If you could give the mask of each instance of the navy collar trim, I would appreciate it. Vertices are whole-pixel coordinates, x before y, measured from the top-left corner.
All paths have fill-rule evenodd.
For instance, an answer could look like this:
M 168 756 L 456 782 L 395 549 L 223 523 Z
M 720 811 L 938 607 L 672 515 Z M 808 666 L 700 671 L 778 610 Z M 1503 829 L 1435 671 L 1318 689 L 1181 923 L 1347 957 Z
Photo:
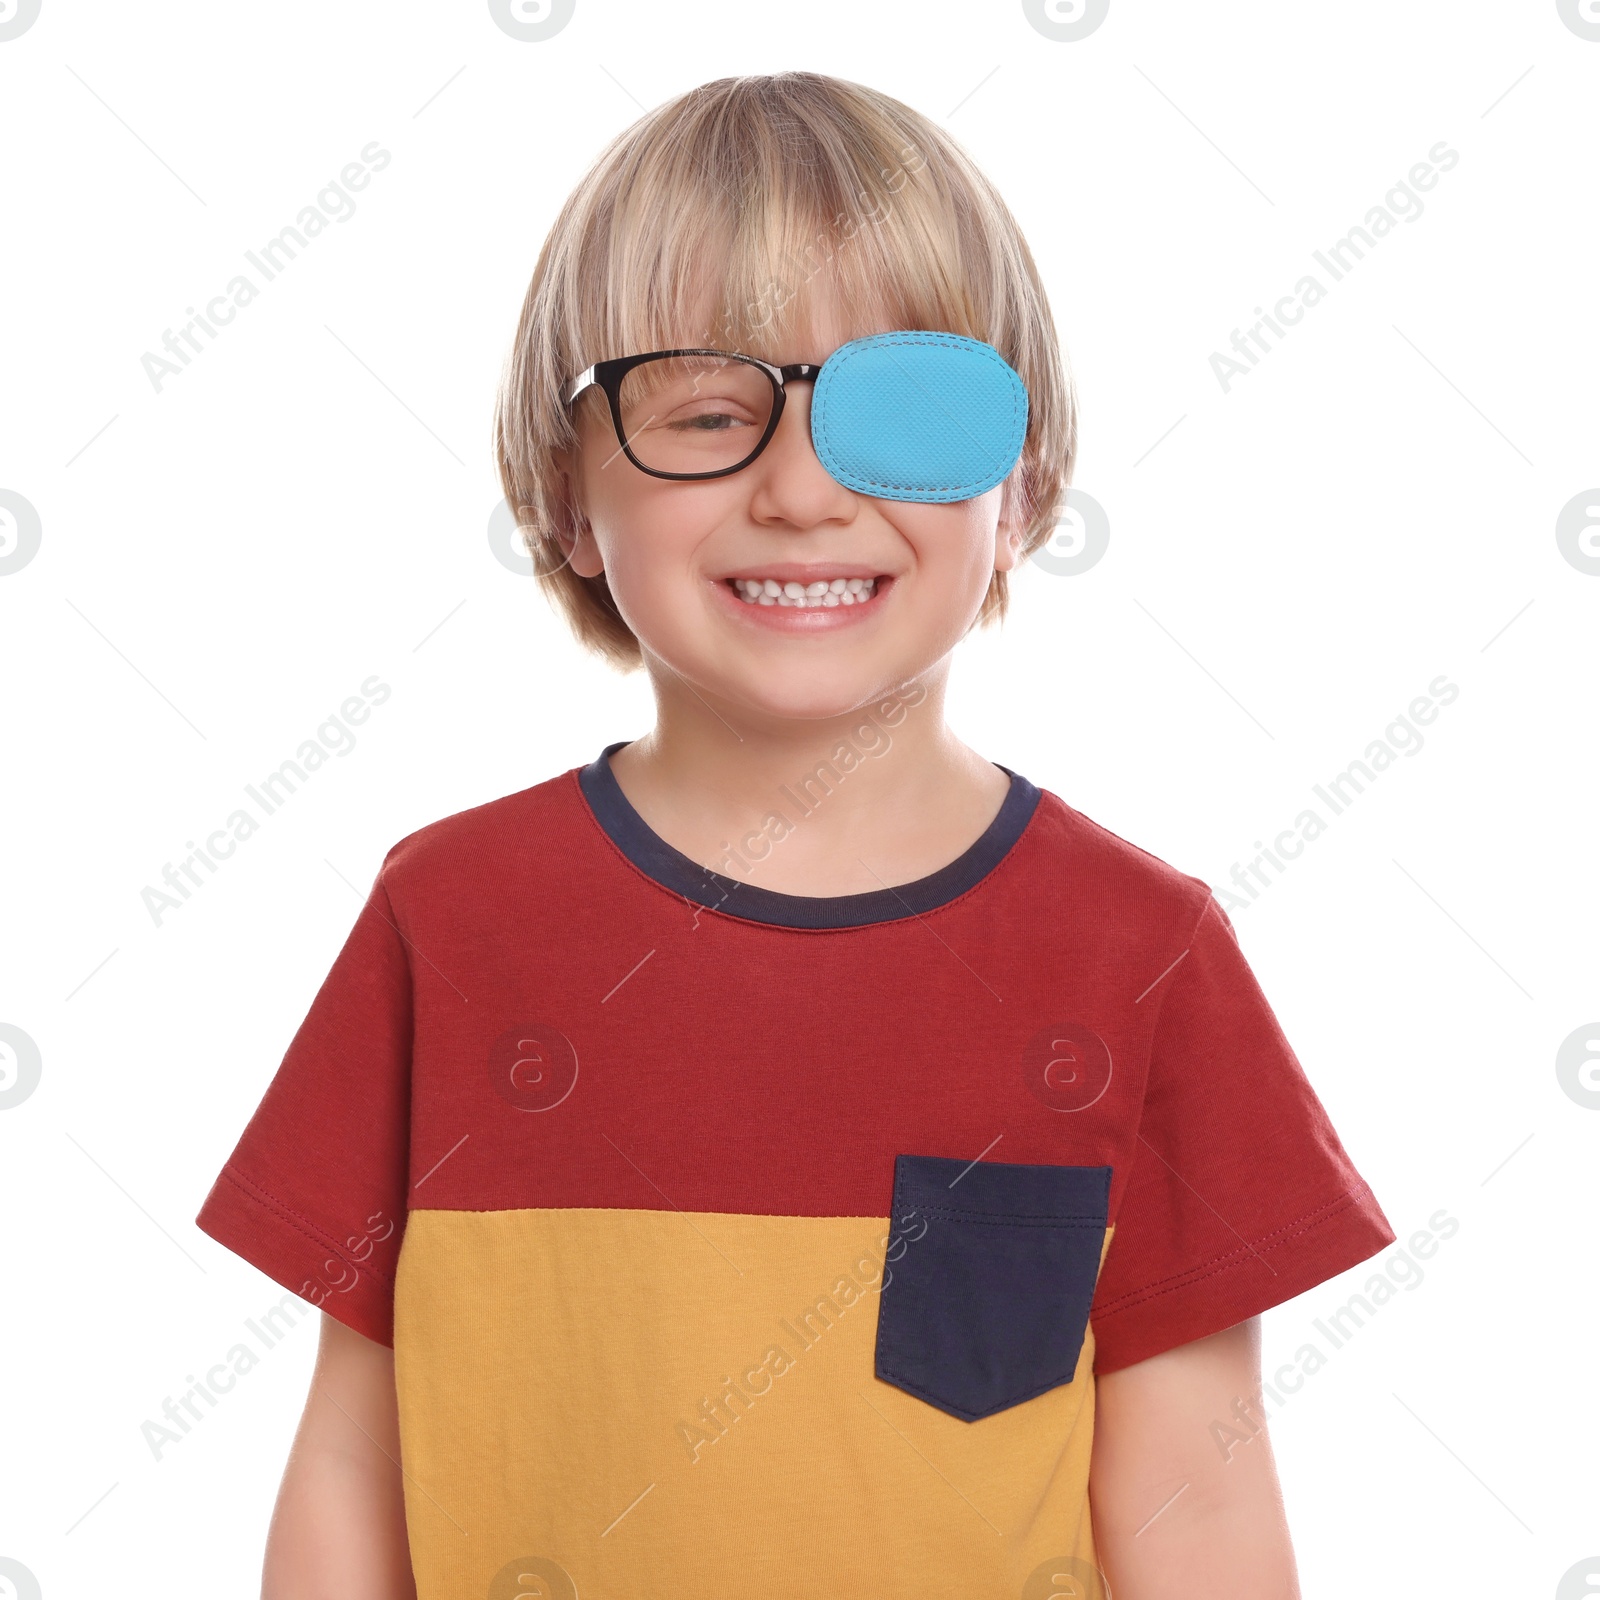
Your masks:
M 603 831 L 641 873 L 695 904 L 758 922 L 805 929 L 830 929 L 869 925 L 932 911 L 972 889 L 998 865 L 1023 833 L 1039 802 L 1041 791 L 1022 775 L 996 763 L 1012 780 L 1007 795 L 985 832 L 953 862 L 911 883 L 849 895 L 818 897 L 794 895 L 755 886 L 708 869 L 676 850 L 652 830 L 627 799 L 610 768 L 609 757 L 631 741 L 609 743 L 595 760 L 577 771 L 581 790 Z

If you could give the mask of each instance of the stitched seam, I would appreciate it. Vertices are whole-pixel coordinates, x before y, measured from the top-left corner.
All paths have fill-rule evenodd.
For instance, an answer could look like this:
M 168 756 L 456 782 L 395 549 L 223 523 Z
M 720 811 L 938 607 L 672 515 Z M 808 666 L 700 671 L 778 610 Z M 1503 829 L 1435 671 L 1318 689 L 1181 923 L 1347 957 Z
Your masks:
M 761 1218 L 808 1221 L 815 1220 L 851 1220 L 889 1225 L 890 1218 L 860 1213 L 806 1212 L 730 1212 L 700 1208 L 687 1210 L 671 1206 L 493 1206 L 471 1207 L 419 1206 L 408 1211 L 408 1218 L 423 1215 L 504 1215 L 582 1211 L 615 1211 L 642 1212 L 660 1216 L 697 1215 L 730 1217 L 742 1220 Z
M 1122 1295 L 1106 1304 L 1097 1314 L 1097 1319 L 1108 1317 L 1177 1289 L 1228 1270 L 1253 1254 L 1250 1246 L 1244 1246 L 1214 1257 L 1209 1261 Z M 1364 1183 L 1348 1191 L 1344 1195 L 1268 1235 L 1255 1240 L 1257 1246 L 1276 1248 L 1321 1226 L 1339 1212 L 1353 1206 L 1368 1187 Z
M 1142 1138 L 1148 1114 L 1148 1085 L 1150 1075 L 1155 1063 L 1165 1006 L 1169 996 L 1183 975 L 1177 969 L 1193 947 L 1200 925 L 1213 898 L 1209 884 L 1191 879 L 1201 892 L 1200 902 L 1180 951 L 1164 969 L 1156 982 L 1159 986 L 1156 1006 L 1150 1023 L 1149 1042 L 1145 1055 L 1145 1089 L 1141 1092 L 1135 1124 L 1131 1131 L 1133 1148 L 1137 1157 L 1137 1144 Z M 1119 1195 L 1118 1212 L 1123 1201 Z
M 1073 1228 L 1106 1227 L 1105 1218 L 1095 1214 L 1061 1214 L 991 1213 L 925 1206 L 905 1203 L 905 1209 L 923 1215 L 1004 1226 L 1024 1226 Z M 902 1208 L 904 1197 L 896 1195 L 896 1212 Z
M 313 1222 L 283 1202 L 228 1163 L 221 1173 L 256 1205 L 277 1214 L 278 1218 L 322 1248 L 330 1251 L 358 1272 L 368 1272 L 392 1289 L 393 1281 L 383 1269 L 356 1259 L 346 1250 L 337 1244 Z
M 1071 1370 L 1051 1378 L 1013 1399 L 1007 1399 L 991 1410 L 980 1414 L 963 1407 L 959 1413 L 964 1420 L 979 1420 L 983 1417 L 997 1414 L 1045 1393 L 1054 1388 L 1073 1381 L 1076 1373 L 1076 1363 Z M 908 1377 L 901 1370 L 880 1364 L 879 1371 L 883 1377 L 893 1380 L 897 1385 L 942 1410 L 954 1404 L 946 1397 Z
M 831 439 L 825 393 L 823 409 L 823 426 L 819 442 L 827 452 L 823 460 L 831 469 L 836 465 L 849 486 L 909 490 L 914 493 L 951 493 L 976 492 L 978 485 L 985 482 L 988 474 L 963 484 L 938 485 L 931 487 L 882 482 L 857 474 L 844 465 Z M 936 346 L 967 350 L 975 347 L 984 360 L 1005 370 L 1010 370 L 998 353 L 976 341 L 970 344 L 945 336 L 880 335 L 882 343 L 915 346 Z M 1026 436 L 1025 413 L 1019 405 L 1019 394 L 1025 398 L 1025 389 L 1008 383 L 1012 397 L 1011 427 L 1007 438 L 1008 448 L 1016 448 Z M 834 367 L 827 388 L 848 363 L 866 351 L 852 349 Z M 1024 419 L 1019 428 L 1019 415 Z
M 1193 947 L 1202 921 L 1213 897 L 1210 885 L 1201 883 L 1203 894 L 1180 953 L 1163 972 L 1162 978 L 1157 980 L 1162 985 L 1155 1014 L 1151 1024 L 1150 1040 L 1152 1059 L 1159 1034 L 1166 1001 L 1177 980 L 1174 975 L 1172 984 L 1164 981 L 1167 976 L 1173 976 L 1179 962 Z M 1143 1107 L 1141 1106 L 1139 1128 L 1135 1129 L 1135 1138 L 1141 1133 L 1144 1120 Z
M 836 471 L 847 487 L 889 489 L 912 495 L 946 494 L 958 498 L 968 498 L 990 485 L 992 468 L 975 478 L 963 483 L 932 485 L 909 485 L 874 479 L 854 471 L 843 462 L 829 435 L 829 422 L 825 411 L 820 442 L 823 448 L 825 464 Z M 1019 429 L 1017 422 L 1019 408 L 1013 393 L 1011 430 L 1006 439 L 1005 454 L 1012 453 L 1025 437 L 1025 424 Z
M 1134 1291 L 1129 1291 L 1117 1300 L 1107 1303 L 1112 1307 L 1119 1307 L 1128 1300 L 1161 1292 L 1184 1281 L 1212 1274 L 1252 1254 L 1252 1248 L 1248 1244 L 1220 1254 L 1204 1262 Z M 1338 1211 L 1352 1205 L 1366 1185 L 1362 1185 L 1294 1221 L 1254 1241 L 1257 1246 L 1276 1248 L 1320 1225 Z
M 880 1369 L 884 1375 L 893 1378 L 920 1393 L 934 1394 L 934 1391 L 906 1374 L 902 1368 L 881 1364 Z M 1041 1381 L 1039 1387 L 1019 1397 L 1019 1401 L 1069 1380 L 1076 1373 L 1076 1361 L 1072 1367 L 1062 1369 L 1061 1373 Z M 1006 1402 L 1010 1404 L 1020 1402 Z

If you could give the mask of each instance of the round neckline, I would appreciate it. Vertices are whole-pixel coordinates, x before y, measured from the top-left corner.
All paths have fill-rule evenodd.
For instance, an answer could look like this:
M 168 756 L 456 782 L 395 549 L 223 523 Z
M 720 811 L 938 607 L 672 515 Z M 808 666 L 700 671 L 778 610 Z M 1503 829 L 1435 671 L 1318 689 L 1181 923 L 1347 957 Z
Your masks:
M 599 826 L 635 868 L 650 879 L 695 904 L 747 920 L 794 928 L 831 929 L 865 926 L 927 913 L 966 893 L 993 870 L 1017 842 L 1034 813 L 1042 792 L 1026 778 L 999 763 L 994 763 L 1011 781 L 1001 806 L 982 834 L 953 861 L 910 883 L 845 895 L 815 897 L 791 894 L 756 886 L 706 868 L 673 847 L 651 829 L 623 792 L 610 766 L 610 756 L 632 741 L 620 740 L 607 745 L 593 762 L 576 770 L 580 788 Z

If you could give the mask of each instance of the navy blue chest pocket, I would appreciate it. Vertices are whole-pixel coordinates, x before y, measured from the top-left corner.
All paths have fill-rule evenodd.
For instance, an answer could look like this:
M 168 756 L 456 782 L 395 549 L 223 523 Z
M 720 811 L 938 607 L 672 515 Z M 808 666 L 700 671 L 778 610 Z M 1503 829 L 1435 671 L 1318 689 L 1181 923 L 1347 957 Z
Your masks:
M 966 1422 L 981 1419 L 1073 1381 L 1099 1270 L 1108 1213 L 1111 1167 L 1003 1163 L 902 1154 L 896 1157 L 886 1281 L 879 1298 L 875 1376 Z

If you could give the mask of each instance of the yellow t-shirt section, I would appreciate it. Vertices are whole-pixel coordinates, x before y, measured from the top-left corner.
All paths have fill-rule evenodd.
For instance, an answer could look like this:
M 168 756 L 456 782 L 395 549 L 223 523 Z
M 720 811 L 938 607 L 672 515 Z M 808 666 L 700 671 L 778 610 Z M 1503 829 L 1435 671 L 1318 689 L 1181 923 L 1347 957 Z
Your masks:
M 408 1529 L 420 1600 L 633 1600 L 815 1600 L 820 1593 L 906 1600 L 953 1596 L 1037 1600 L 1061 1590 L 1040 1569 L 1094 1570 L 1087 1493 L 1094 1406 L 1092 1330 L 1087 1331 L 1073 1381 L 971 1424 L 874 1376 L 878 1294 L 889 1235 L 888 1218 L 786 1216 L 600 1208 L 411 1212 L 397 1271 L 395 1345 Z

